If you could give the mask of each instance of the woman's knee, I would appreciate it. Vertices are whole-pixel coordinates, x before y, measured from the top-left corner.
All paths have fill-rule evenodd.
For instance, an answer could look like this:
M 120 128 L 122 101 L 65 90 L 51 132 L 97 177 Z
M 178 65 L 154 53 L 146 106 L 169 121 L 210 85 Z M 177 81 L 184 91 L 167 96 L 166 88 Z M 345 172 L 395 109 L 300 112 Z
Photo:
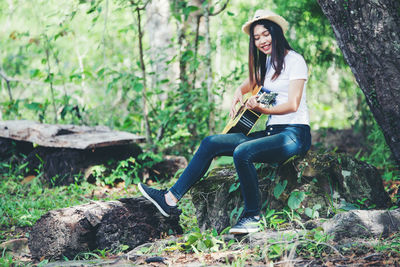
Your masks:
M 249 161 L 251 156 L 251 154 L 249 148 L 250 147 L 245 144 L 240 144 L 242 145 L 237 146 L 233 153 L 233 158 L 235 162 L 240 161 Z
M 215 141 L 214 135 L 210 135 L 212 136 L 208 136 L 204 138 L 201 142 L 200 146 L 206 147 L 211 146 L 212 146 L 212 145 Z
M 218 139 L 216 135 L 212 135 L 205 137 L 201 142 L 199 149 L 199 150 L 203 151 L 207 151 L 208 152 L 213 151 L 218 144 Z

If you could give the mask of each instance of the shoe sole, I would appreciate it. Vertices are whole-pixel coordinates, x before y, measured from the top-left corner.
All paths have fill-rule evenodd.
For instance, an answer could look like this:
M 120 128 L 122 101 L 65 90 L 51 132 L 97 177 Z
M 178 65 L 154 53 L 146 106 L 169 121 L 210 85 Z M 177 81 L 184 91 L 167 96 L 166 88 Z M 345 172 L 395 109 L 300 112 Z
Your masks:
M 162 215 L 166 217 L 170 217 L 170 215 L 165 212 L 154 199 L 149 196 L 146 191 L 142 188 L 141 184 L 139 184 L 138 187 L 140 191 L 146 199 L 147 199 L 153 203 L 162 214 Z
M 260 229 L 238 229 L 232 230 L 232 229 L 228 232 L 231 234 L 246 234 L 253 233 L 261 231 Z

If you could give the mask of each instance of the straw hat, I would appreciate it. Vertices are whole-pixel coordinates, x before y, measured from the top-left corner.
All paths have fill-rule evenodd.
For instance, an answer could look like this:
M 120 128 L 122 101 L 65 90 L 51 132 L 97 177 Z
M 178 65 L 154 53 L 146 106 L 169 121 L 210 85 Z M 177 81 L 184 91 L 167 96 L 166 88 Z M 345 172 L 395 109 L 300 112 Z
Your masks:
M 265 20 L 269 20 L 276 23 L 277 24 L 282 28 L 283 32 L 287 31 L 289 24 L 284 18 L 271 11 L 267 10 L 257 10 L 253 18 L 247 22 L 242 26 L 242 31 L 249 35 L 250 35 L 250 28 L 251 24 L 257 21 L 265 19 Z

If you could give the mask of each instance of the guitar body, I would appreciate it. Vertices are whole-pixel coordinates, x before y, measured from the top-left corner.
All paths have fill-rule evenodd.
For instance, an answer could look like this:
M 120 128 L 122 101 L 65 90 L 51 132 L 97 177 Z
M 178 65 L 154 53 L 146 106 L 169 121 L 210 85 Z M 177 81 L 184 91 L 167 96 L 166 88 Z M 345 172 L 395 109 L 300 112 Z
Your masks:
M 259 118 L 261 117 L 262 113 L 258 112 L 245 108 L 244 109 L 245 104 L 251 96 L 258 94 L 262 97 L 267 96 L 259 101 L 268 106 L 274 104 L 276 95 L 276 93 L 272 93 L 267 89 L 261 86 L 256 86 L 251 93 L 244 95 L 243 98 L 244 105 L 240 106 L 240 103 L 236 104 L 240 107 L 235 116 L 235 117 L 231 119 L 227 124 L 222 132 L 223 134 L 230 133 L 242 133 L 248 135 L 249 133 L 255 125 Z

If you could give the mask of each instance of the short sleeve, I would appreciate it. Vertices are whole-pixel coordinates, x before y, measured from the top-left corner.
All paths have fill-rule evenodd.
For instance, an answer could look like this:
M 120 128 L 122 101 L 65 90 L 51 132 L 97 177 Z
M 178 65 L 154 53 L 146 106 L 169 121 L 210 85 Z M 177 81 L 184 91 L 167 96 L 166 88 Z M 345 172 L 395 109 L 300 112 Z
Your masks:
M 289 68 L 289 80 L 303 79 L 307 80 L 308 78 L 308 70 L 307 65 L 304 59 L 301 55 L 296 55 L 290 63 Z

